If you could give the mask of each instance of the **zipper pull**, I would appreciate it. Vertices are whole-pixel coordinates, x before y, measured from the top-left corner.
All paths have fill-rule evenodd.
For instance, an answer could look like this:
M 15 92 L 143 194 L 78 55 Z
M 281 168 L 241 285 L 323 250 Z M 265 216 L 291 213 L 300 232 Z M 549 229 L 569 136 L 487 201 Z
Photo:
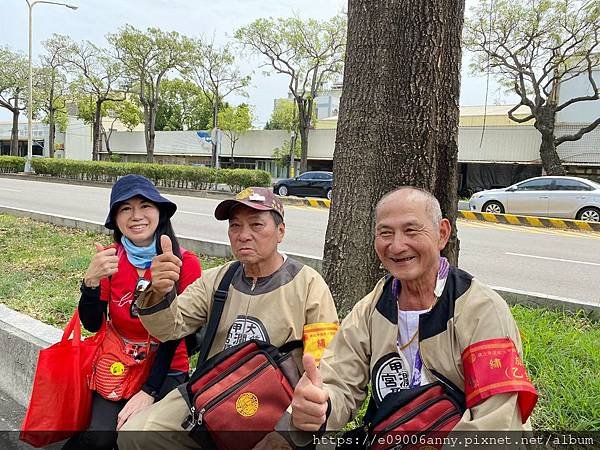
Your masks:
M 182 424 L 181 423 L 182 428 L 189 432 L 190 431 L 192 430 L 195 424 L 195 407 L 192 406 L 190 409 L 190 415 L 188 415 Z
M 254 290 L 256 286 L 257 280 L 256 278 L 253 278 L 251 289 L 252 292 Z
M 203 408 L 199 411 L 196 422 L 198 426 L 201 426 L 203 422 L 203 416 L 206 410 L 204 409 L 206 408 Z

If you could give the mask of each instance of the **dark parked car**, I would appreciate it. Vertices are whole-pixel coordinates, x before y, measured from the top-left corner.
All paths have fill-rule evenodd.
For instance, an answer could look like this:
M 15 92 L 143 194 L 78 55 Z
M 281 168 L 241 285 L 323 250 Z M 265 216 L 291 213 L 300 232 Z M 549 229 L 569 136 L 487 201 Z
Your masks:
M 310 196 L 325 197 L 331 200 L 331 194 L 333 178 L 333 173 L 324 171 L 308 171 L 296 177 L 288 179 L 282 179 L 275 184 L 273 189 L 275 193 L 281 196 L 293 195 L 302 196 Z

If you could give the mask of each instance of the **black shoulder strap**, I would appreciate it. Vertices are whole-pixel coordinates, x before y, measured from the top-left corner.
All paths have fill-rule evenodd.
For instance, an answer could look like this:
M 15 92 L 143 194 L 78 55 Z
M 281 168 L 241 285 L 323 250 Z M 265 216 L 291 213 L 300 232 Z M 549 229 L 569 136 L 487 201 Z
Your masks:
M 228 294 L 230 284 L 235 273 L 242 263 L 236 261 L 231 264 L 218 286 L 213 298 L 213 306 L 206 330 L 198 360 L 198 366 L 205 362 L 214 339 L 220 320 Z
M 302 348 L 303 346 L 303 341 L 301 340 L 294 340 L 286 343 L 282 345 L 279 349 L 280 352 L 285 354 L 290 352 L 298 348 Z

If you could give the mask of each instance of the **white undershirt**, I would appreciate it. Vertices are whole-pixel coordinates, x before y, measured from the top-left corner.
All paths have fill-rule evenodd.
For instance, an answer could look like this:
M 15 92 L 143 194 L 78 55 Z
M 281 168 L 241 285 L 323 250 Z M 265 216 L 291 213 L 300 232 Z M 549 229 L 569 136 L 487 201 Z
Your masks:
M 411 310 L 407 311 L 398 309 L 398 327 L 400 339 L 399 346 L 403 346 L 413 338 L 419 326 L 419 316 L 430 309 L 420 310 Z M 412 376 L 415 360 L 416 353 L 418 349 L 418 337 L 417 335 L 408 347 L 401 351 L 408 362 L 408 368 L 410 368 L 409 376 Z

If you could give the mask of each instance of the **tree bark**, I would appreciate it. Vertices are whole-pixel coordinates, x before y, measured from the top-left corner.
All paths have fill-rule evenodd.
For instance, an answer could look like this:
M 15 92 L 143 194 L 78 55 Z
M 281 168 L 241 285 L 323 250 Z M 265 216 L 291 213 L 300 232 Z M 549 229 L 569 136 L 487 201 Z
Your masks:
M 152 117 L 151 104 L 149 104 L 147 100 L 140 96 L 140 99 L 143 105 L 144 109 L 144 133 L 145 141 L 147 152 L 147 163 L 154 163 L 154 135 L 155 133 L 150 124 Z M 154 117 L 156 116 L 154 113 Z
M 101 122 L 102 118 L 101 115 L 102 101 L 98 100 L 97 99 L 96 104 L 94 119 L 93 134 L 92 161 L 98 161 L 101 148 Z
M 48 115 L 49 135 L 48 141 L 49 157 L 54 159 L 55 147 L 55 135 L 56 131 L 55 116 L 55 110 L 51 108 Z
M 15 98 L 15 107 L 11 111 L 13 115 L 12 128 L 11 133 L 11 137 L 10 156 L 19 156 L 18 145 L 18 126 L 20 111 L 18 107 L 18 98 Z
M 555 131 L 556 109 L 554 105 L 546 105 L 539 108 L 534 125 L 537 130 L 541 133 L 542 139 L 540 146 L 540 157 L 542 165 L 546 174 L 558 176 L 567 175 L 556 150 L 555 139 Z
M 211 143 L 211 167 L 216 168 L 217 158 L 217 148 L 218 132 L 215 132 L 215 139 Z M 213 109 L 213 115 L 212 119 L 213 131 L 218 127 L 218 100 L 218 96 L 215 96 L 217 99 L 214 100 Z
M 324 276 L 330 287 L 340 314 L 346 314 L 357 301 L 370 291 L 382 273 L 373 245 L 376 202 L 386 193 L 403 185 L 413 185 L 427 189 L 439 199 L 443 212 L 455 228 L 457 201 L 458 108 L 460 77 L 461 37 L 464 14 L 464 0 L 424 0 L 417 2 L 406 0 L 349 0 L 348 15 L 348 36 L 343 89 L 334 155 L 334 177 L 333 196 L 324 251 Z M 445 252 L 453 265 L 457 263 L 459 246 L 455 231 Z
M 147 143 L 147 163 L 154 163 L 154 159 L 155 137 L 156 133 L 155 129 L 157 108 L 156 103 L 152 103 L 149 107 L 148 121 L 145 125 L 147 128 L 147 134 L 148 138 Z
M 310 124 L 310 115 L 309 108 L 307 104 L 308 100 L 301 98 L 297 98 L 296 101 L 298 109 L 299 117 L 299 128 L 301 148 L 300 173 L 306 172 L 307 168 L 308 139 Z

